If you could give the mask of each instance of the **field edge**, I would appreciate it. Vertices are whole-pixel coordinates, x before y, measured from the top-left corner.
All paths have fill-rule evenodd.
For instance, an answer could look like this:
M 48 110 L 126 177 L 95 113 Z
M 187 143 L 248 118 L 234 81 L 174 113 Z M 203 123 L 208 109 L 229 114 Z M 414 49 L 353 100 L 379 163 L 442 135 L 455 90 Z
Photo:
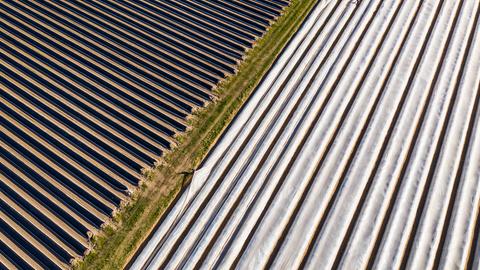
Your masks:
M 185 133 L 177 136 L 178 145 L 164 156 L 158 163 L 156 167 L 144 172 L 145 179 L 138 191 L 133 194 L 132 199 L 118 211 L 112 221 L 105 226 L 100 233 L 92 238 L 92 248 L 82 260 L 74 260 L 73 269 L 123 269 L 155 227 L 162 215 L 181 189 L 191 179 L 192 173 L 205 157 L 228 125 L 270 68 L 290 39 L 296 32 L 318 0 L 292 0 L 290 4 L 262 38 L 258 40 L 253 48 L 246 53 L 245 59 L 238 68 L 238 72 L 224 80 L 215 90 L 216 99 L 205 108 L 197 110 L 189 120 L 190 129 Z

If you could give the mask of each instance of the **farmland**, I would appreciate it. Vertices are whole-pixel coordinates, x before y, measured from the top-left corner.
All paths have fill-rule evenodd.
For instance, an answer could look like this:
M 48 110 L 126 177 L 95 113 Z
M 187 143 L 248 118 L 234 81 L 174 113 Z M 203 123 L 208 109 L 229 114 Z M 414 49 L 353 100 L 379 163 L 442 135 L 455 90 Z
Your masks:
M 460 1 L 336 1 L 320 1 L 205 160 L 177 202 L 171 207 L 143 250 L 132 265 L 132 269 L 238 268 L 243 269 L 455 269 L 479 268 L 480 189 L 480 3 L 474 0 Z
M 171 1 L 57 1 L 0 1 L 0 92 L 0 194 L 0 234 L 0 263 L 9 267 L 27 268 L 67 268 L 74 259 L 79 258 L 93 246 L 91 240 L 136 191 L 144 178 L 143 173 L 160 161 L 162 156 L 176 146 L 178 136 L 191 128 L 190 115 L 211 102 L 218 83 L 236 71 L 247 50 L 251 48 L 288 3 L 284 1 L 237 1 L 230 3 L 219 1 Z

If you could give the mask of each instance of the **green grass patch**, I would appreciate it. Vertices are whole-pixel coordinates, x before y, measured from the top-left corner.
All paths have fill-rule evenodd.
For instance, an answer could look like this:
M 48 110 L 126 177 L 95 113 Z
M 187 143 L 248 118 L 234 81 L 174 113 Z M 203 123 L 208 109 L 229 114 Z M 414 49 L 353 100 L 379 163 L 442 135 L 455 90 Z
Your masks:
M 246 55 L 245 59 L 238 68 L 238 72 L 223 81 L 215 91 L 217 99 L 205 108 L 199 110 L 190 118 L 189 123 L 192 128 L 187 132 L 177 137 L 178 145 L 165 155 L 158 166 L 145 174 L 147 179 L 133 196 L 130 202 L 120 210 L 110 223 L 97 235 L 92 238 L 93 249 L 82 260 L 74 263 L 74 269 L 122 269 L 128 262 L 159 220 L 162 214 L 181 189 L 191 178 L 191 171 L 197 167 L 238 111 L 269 69 L 281 51 L 296 31 L 315 4 L 318 0 L 292 0 L 291 4 L 269 30 Z

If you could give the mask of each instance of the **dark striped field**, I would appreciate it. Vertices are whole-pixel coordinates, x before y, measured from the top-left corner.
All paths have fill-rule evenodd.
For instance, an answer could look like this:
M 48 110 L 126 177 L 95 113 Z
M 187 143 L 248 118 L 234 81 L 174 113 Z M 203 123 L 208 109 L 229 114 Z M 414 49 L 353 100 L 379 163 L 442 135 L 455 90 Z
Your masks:
M 195 108 L 201 107 L 212 98 L 212 91 L 221 80 L 234 72 L 246 49 L 250 48 L 288 4 L 286 0 L 98 0 L 84 1 L 0 0 L 0 265 L 9 268 L 67 268 L 72 258 L 80 257 L 89 247 L 89 236 L 97 231 L 141 180 L 141 169 L 150 167 L 175 141 L 172 136 L 187 129 L 187 118 Z

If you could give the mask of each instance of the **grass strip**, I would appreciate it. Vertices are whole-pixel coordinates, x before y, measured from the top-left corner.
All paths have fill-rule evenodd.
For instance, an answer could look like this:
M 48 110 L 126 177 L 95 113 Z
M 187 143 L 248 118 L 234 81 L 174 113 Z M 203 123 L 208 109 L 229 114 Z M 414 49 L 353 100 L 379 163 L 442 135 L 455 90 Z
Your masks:
M 155 226 L 162 214 L 181 189 L 184 184 L 190 180 L 192 172 L 200 163 L 269 69 L 286 44 L 298 29 L 303 21 L 318 0 L 292 0 L 290 5 L 262 38 L 258 40 L 254 47 L 246 53 L 245 59 L 240 65 L 236 74 L 229 77 L 220 84 L 215 91 L 217 99 L 206 107 L 197 111 L 189 120 L 190 130 L 177 137 L 178 145 L 164 156 L 157 166 L 149 171 L 145 172 L 146 179 L 139 190 L 133 195 L 131 201 L 118 212 L 110 223 L 104 227 L 100 233 L 92 238 L 93 249 L 85 256 L 83 260 L 74 262 L 74 269 L 123 269 L 133 255 Z

